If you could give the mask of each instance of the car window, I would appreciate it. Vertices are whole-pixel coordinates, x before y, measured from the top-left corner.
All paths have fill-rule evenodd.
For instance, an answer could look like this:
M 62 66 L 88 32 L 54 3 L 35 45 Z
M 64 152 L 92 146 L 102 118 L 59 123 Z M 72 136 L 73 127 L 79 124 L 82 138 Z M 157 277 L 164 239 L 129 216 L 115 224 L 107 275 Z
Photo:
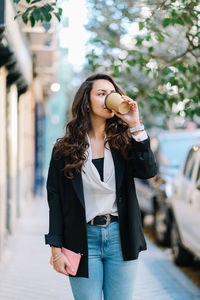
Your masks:
M 192 149 L 194 148 L 192 148 L 189 153 L 187 158 L 186 161 L 184 169 L 184 175 L 189 179 L 191 179 L 192 175 L 196 160 L 197 156 L 197 152 Z
M 200 181 L 200 148 L 198 151 L 199 160 L 198 161 L 198 169 L 196 179 L 196 183 L 199 179 Z
M 193 152 L 193 150 L 191 149 L 188 154 L 185 162 L 183 174 L 186 175 L 186 170 L 188 169 L 188 165 L 191 160 Z
M 167 166 L 172 168 L 176 168 L 178 169 L 182 163 L 184 159 L 184 158 L 192 145 L 193 144 L 194 144 L 197 138 L 197 137 L 192 136 L 190 137 L 184 137 L 180 138 L 180 137 L 176 139 L 168 137 L 167 139 L 163 139 L 160 144 L 160 147 L 158 153 L 158 160 L 160 165 L 163 166 Z

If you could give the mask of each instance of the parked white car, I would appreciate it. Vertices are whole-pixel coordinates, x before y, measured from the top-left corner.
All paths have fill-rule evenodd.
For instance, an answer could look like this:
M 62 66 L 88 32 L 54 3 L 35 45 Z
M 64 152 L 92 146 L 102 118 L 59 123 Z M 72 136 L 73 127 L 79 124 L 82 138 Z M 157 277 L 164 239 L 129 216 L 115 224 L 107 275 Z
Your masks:
M 189 151 L 187 156 L 177 175 L 174 177 L 170 192 L 171 196 L 169 199 L 171 213 L 171 225 L 170 236 L 173 255 L 175 263 L 179 265 L 189 265 L 192 261 L 193 257 L 200 259 L 200 142 L 193 145 Z
M 187 130 L 175 130 L 161 131 L 156 134 L 151 136 L 151 146 L 156 158 L 158 169 L 158 174 L 153 178 L 147 180 L 143 180 L 136 178 L 135 182 L 140 208 L 142 220 L 144 220 L 145 215 L 150 214 L 154 216 L 154 234 L 157 240 L 161 245 L 170 246 L 170 233 L 171 221 L 170 212 L 168 204 L 168 192 L 170 192 L 170 186 L 181 165 L 183 164 L 184 159 L 192 145 L 198 140 L 200 139 L 200 130 Z

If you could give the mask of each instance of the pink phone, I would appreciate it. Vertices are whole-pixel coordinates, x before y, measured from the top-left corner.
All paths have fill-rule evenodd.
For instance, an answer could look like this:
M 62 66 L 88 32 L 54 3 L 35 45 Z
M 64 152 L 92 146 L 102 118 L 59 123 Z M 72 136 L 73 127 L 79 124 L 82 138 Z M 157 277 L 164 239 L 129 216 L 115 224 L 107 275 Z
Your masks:
M 72 266 L 74 270 L 74 272 L 72 272 L 66 265 L 66 268 L 65 268 L 68 273 L 69 274 L 75 276 L 77 272 L 82 254 L 74 252 L 70 250 L 63 247 L 62 246 L 61 251 L 67 258 Z M 50 260 L 50 264 L 53 265 L 52 256 L 51 256 Z

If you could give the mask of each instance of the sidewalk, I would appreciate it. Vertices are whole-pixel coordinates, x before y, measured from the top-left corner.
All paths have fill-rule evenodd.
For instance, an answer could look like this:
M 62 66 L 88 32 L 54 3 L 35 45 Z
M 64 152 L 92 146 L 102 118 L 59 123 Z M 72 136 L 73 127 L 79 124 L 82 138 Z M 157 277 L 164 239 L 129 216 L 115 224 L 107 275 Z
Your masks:
M 8 246 L 0 263 L 0 300 L 73 300 L 71 289 L 67 277 L 55 271 L 49 263 L 50 251 L 50 247 L 44 243 L 44 235 L 48 230 L 48 210 L 47 201 L 45 199 L 35 199 L 26 213 L 24 217 L 20 219 L 15 232 L 8 240 Z M 173 265 L 161 250 L 154 245 L 146 238 L 147 242 L 148 250 L 140 252 L 139 257 L 139 267 L 134 300 L 196 300 L 200 299 L 200 289 L 195 286 L 186 276 Z

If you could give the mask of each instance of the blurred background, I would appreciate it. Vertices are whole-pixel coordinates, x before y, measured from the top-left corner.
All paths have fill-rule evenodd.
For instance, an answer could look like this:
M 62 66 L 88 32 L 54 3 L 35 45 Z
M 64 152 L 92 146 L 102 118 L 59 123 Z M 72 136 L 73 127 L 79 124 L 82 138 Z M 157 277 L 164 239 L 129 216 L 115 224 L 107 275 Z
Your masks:
M 23 215 L 23 211 L 34 196 L 41 194 L 45 183 L 46 170 L 48 166 L 53 144 L 57 138 L 63 135 L 65 125 L 69 118 L 69 111 L 75 89 L 81 81 L 83 76 L 81 72 L 85 59 L 85 50 L 84 45 L 89 34 L 84 29 L 83 25 L 86 20 L 86 10 L 85 3 L 80 1 L 78 13 L 76 1 L 61 1 L 62 13 L 62 20 L 59 22 L 55 15 L 51 22 L 39 21 L 33 28 L 30 23 L 25 24 L 21 18 L 14 19 L 18 9 L 24 11 L 29 8 L 29 2 L 21 1 L 17 4 L 12 1 L 0 1 L 0 28 L 1 32 L 0 47 L 0 141 L 1 148 L 0 161 L 1 168 L 0 179 L 0 255 L 3 250 L 4 240 L 8 234 L 12 232 L 18 218 Z
M 108 72 L 125 89 L 128 95 L 137 101 L 145 128 L 151 137 L 151 144 L 159 165 L 159 174 L 151 180 L 136 182 L 142 218 L 145 226 L 145 217 L 152 227 L 150 238 L 160 246 L 171 247 L 174 262 L 180 265 L 191 265 L 194 259 L 199 260 L 200 256 L 200 149 L 200 31 L 200 6 L 198 1 L 165 1 L 73 0 L 48 1 L 34 0 L 0 0 L 0 262 L 7 245 L 7 238 L 14 233 L 17 222 L 24 216 L 27 207 L 38 197 L 46 197 L 44 190 L 51 151 L 56 139 L 64 134 L 66 124 L 71 118 L 71 105 L 76 90 L 86 77 L 95 72 Z M 195 279 L 195 283 L 200 286 L 199 280 Z M 144 228 L 148 236 L 150 230 Z M 183 193 L 183 186 L 188 186 Z

